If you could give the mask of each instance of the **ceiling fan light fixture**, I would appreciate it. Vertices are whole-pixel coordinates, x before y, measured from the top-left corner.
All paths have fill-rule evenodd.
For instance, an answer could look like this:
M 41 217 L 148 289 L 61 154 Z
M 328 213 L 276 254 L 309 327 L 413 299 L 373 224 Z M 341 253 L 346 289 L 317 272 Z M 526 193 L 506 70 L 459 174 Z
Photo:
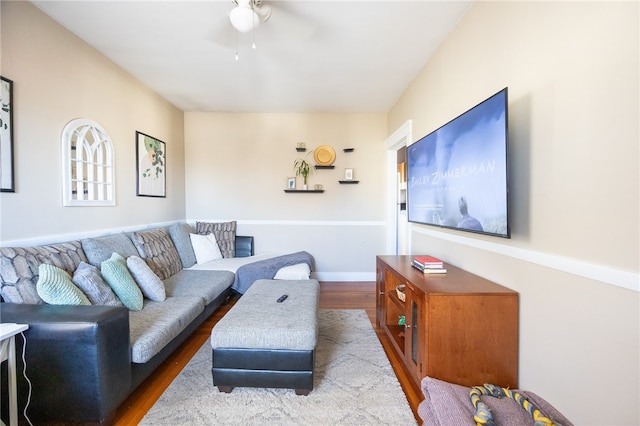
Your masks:
M 250 8 L 242 6 L 238 6 L 230 12 L 229 16 L 231 23 L 236 30 L 243 33 L 246 33 L 259 26 L 260 18 L 256 12 Z

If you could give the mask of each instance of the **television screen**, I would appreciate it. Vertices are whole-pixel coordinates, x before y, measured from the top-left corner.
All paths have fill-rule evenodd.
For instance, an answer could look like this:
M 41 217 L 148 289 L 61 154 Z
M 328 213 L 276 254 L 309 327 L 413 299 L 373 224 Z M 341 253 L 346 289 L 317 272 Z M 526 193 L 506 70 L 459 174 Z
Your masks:
M 412 222 L 509 238 L 507 165 L 508 161 L 507 106 L 507 87 L 446 124 L 407 147 L 407 200 L 408 220 Z

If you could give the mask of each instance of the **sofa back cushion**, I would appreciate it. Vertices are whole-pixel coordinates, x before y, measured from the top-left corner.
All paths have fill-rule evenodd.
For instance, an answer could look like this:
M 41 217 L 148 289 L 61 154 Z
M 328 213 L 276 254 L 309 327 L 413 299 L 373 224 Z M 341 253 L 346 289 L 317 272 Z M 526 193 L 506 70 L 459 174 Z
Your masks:
M 196 262 L 196 258 L 189 235 L 194 232 L 193 231 L 190 225 L 186 223 L 176 223 L 171 225 L 168 230 L 171 238 L 175 245 L 181 260 L 183 268 L 191 268 Z
M 38 294 L 36 286 L 38 281 L 40 264 L 50 264 L 72 274 L 81 262 L 88 262 L 80 241 L 69 241 L 69 242 L 31 247 L 0 247 L 0 293 L 5 302 L 23 304 L 43 304 L 44 302 Z
M 182 264 L 176 248 L 166 228 L 158 228 L 156 229 L 133 232 L 131 238 L 137 250 L 140 257 L 144 259 L 154 273 L 162 280 L 163 280 L 173 275 L 182 269 Z
M 89 238 L 82 240 L 82 246 L 90 264 L 100 268 L 102 262 L 109 259 L 113 253 L 117 253 L 126 258 L 132 255 L 138 255 L 138 251 L 127 234 L 123 232 L 115 234 L 93 238 Z

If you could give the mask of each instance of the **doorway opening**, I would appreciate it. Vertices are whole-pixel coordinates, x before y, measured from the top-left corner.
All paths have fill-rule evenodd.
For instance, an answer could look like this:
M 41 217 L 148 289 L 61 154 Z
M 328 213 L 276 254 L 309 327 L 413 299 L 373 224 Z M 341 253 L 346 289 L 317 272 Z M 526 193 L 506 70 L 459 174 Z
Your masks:
M 387 222 L 386 254 L 401 255 L 408 254 L 411 243 L 406 211 L 406 172 L 406 158 L 404 162 L 402 152 L 406 153 L 406 147 L 412 142 L 412 120 L 408 120 L 384 141 L 387 152 L 387 196 L 386 200 Z

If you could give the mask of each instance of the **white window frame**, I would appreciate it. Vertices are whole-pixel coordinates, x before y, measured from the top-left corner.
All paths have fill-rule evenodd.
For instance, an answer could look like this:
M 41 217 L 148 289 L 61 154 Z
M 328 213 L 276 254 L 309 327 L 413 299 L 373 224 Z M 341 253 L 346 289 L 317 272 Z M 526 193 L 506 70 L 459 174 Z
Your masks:
M 102 126 L 90 119 L 74 119 L 67 124 L 63 130 L 61 138 L 62 150 L 63 182 L 63 206 L 115 206 L 115 167 L 114 148 L 111 139 Z M 80 183 L 82 190 L 76 191 Z

